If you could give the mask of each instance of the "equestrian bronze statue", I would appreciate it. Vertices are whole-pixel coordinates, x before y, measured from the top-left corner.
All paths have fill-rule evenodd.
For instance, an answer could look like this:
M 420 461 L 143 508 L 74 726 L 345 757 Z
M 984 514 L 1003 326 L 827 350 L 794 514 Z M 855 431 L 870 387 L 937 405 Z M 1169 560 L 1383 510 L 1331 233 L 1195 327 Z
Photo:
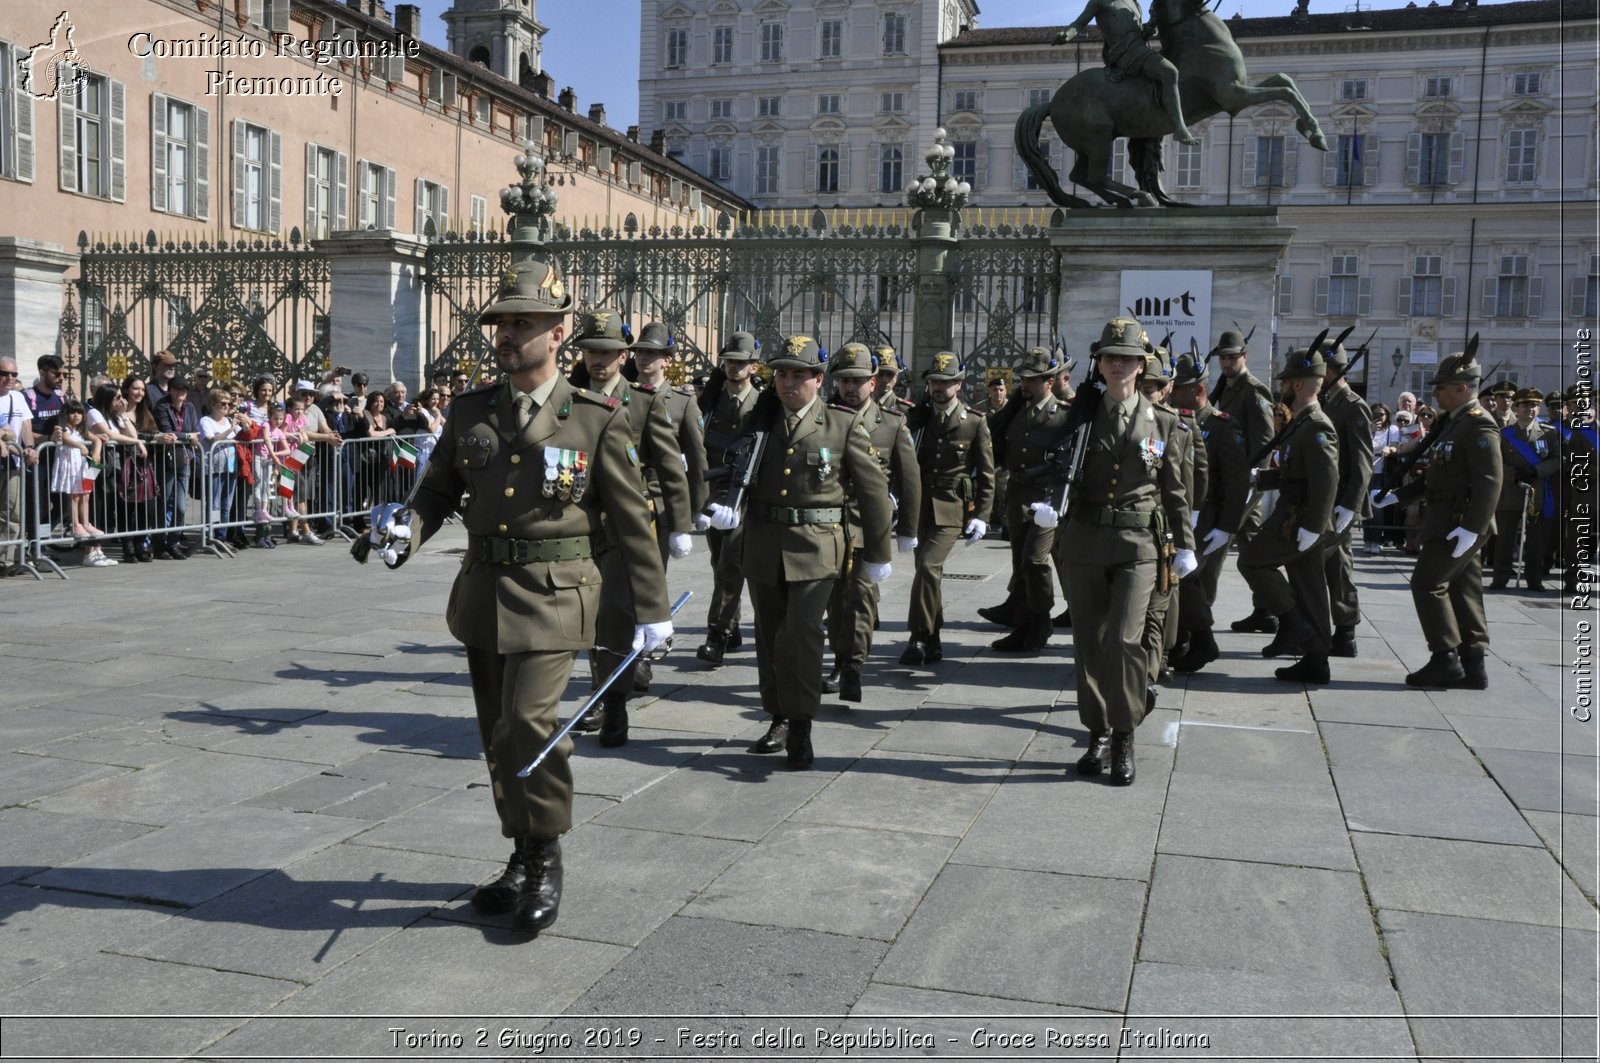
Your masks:
M 1064 191 L 1039 141 L 1046 117 L 1076 157 L 1069 178 L 1114 206 L 1180 205 L 1166 194 L 1160 183 L 1162 137 L 1170 135 L 1185 143 L 1197 142 L 1187 125 L 1219 113 L 1235 115 L 1256 104 L 1281 101 L 1295 110 L 1297 132 L 1318 150 L 1328 150 L 1328 145 L 1304 98 L 1288 75 L 1277 72 L 1250 86 L 1242 54 L 1223 21 L 1208 10 L 1207 0 L 1153 0 L 1150 23 L 1142 24 L 1138 0 L 1090 0 L 1082 15 L 1055 38 L 1058 45 L 1074 40 L 1092 19 L 1103 36 L 1102 58 L 1106 66 L 1084 69 L 1061 86 L 1050 102 L 1027 108 L 1015 126 L 1015 145 L 1027 169 L 1057 205 L 1086 208 L 1094 204 Z M 1118 137 L 1128 137 L 1128 158 L 1139 187 L 1109 179 L 1113 144 Z M 1162 48 L 1157 53 L 1145 42 L 1158 37 Z

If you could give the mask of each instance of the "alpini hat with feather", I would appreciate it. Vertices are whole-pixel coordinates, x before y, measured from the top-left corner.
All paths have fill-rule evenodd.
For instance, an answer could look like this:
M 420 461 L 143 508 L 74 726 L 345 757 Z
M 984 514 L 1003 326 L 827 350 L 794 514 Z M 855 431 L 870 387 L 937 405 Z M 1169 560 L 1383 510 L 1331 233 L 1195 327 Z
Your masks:
M 513 265 L 502 274 L 500 287 L 493 302 L 479 314 L 480 324 L 493 324 L 503 317 L 519 314 L 566 314 L 574 307 L 573 297 L 564 282 L 559 261 L 532 258 Z
M 1476 353 L 1479 342 L 1478 335 L 1474 334 L 1469 340 L 1464 351 L 1449 355 L 1441 361 L 1430 385 L 1435 387 L 1447 384 L 1464 383 L 1476 388 L 1482 378 L 1482 368 L 1476 360 Z
M 965 379 L 965 364 L 956 353 L 949 351 L 939 351 L 933 355 L 932 365 L 923 373 L 923 379 L 930 381 L 955 381 Z
M 877 358 L 866 345 L 858 342 L 846 343 L 829 357 L 828 372 L 832 377 L 845 379 L 870 377 L 874 374 L 879 364 Z
M 793 368 L 821 371 L 827 368 L 827 353 L 813 337 L 802 335 L 795 335 L 785 338 L 781 346 L 767 357 L 765 364 L 772 369 Z
M 1120 317 L 1111 320 L 1104 326 L 1101 338 L 1091 344 L 1091 354 L 1129 356 L 1141 358 L 1152 349 L 1143 328 L 1136 319 Z

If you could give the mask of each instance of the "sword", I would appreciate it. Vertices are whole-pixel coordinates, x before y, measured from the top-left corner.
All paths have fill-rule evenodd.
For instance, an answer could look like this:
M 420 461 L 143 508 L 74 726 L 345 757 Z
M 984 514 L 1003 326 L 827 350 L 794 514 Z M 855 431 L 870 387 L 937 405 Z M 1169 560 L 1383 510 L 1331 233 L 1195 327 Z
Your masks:
M 530 763 L 516 773 L 519 778 L 528 778 L 583 717 L 588 714 L 612 685 L 642 654 L 642 647 L 632 649 L 606 678 L 599 684 L 590 697 L 564 726 L 559 729 Z M 675 617 L 692 595 L 693 591 L 685 591 L 672 606 L 669 616 Z

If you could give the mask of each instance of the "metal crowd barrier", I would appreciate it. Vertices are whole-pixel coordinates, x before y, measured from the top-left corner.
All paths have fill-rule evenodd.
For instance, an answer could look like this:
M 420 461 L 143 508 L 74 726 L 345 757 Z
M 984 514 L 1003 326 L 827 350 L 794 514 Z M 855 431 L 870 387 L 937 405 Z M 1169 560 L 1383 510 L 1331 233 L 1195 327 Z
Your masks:
M 344 473 L 339 527 L 342 534 L 352 538 L 364 531 L 364 523 L 373 506 L 386 502 L 397 502 L 407 497 L 432 445 L 432 437 L 420 434 L 350 439 L 341 447 Z

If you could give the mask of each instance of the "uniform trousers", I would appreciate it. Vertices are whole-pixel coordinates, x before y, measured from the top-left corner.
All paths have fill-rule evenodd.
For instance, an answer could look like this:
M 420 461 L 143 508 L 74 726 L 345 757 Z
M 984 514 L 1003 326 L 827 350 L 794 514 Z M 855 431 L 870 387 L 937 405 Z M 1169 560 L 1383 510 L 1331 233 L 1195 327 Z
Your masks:
M 1411 577 L 1411 589 L 1416 611 L 1430 651 L 1436 654 L 1457 648 L 1482 650 L 1490 644 L 1483 604 L 1482 551 L 1480 542 L 1460 558 L 1452 557 L 1455 540 L 1436 538 L 1424 541 Z
M 1239 552 L 1236 566 L 1241 575 L 1245 573 L 1244 546 L 1259 534 L 1263 525 L 1262 508 L 1263 499 L 1257 498 L 1250 506 L 1232 544 L 1238 547 Z M 1252 606 L 1257 611 L 1269 608 L 1252 588 Z
M 1056 538 L 1056 528 L 1042 528 L 1032 520 L 1028 504 L 1035 499 L 1026 492 L 1014 492 L 1006 516 L 1011 551 L 1013 587 L 1017 600 L 1031 613 L 1049 612 L 1054 606 L 1054 574 L 1051 556 Z
M 572 739 L 566 737 L 526 780 L 515 774 L 533 760 L 558 728 L 558 706 L 573 668 L 573 651 L 502 653 L 467 646 L 468 667 L 481 738 L 491 779 L 493 799 L 505 838 L 530 836 L 541 841 L 554 840 L 570 829 L 573 786 L 569 760 L 573 747 Z
M 617 668 L 630 651 L 636 625 L 634 601 L 625 561 L 620 550 L 610 549 L 603 552 L 596 558 L 600 572 L 601 584 L 595 627 L 596 646 L 590 653 L 592 680 L 595 686 Z M 638 663 L 636 659 L 610 688 L 607 695 L 625 703 L 627 692 L 632 690 Z
M 1324 570 L 1329 590 L 1331 621 L 1335 628 L 1354 628 L 1360 621 L 1359 597 L 1354 581 L 1352 549 L 1355 521 L 1342 533 L 1330 534 L 1330 542 L 1324 555 Z
M 861 669 L 870 653 L 874 629 L 878 619 L 880 588 L 867 578 L 860 548 L 853 548 L 848 553 L 846 569 L 835 583 L 829 600 L 827 616 L 829 645 L 836 665 Z
M 742 568 L 744 525 L 742 524 L 729 531 L 708 529 L 706 536 L 713 574 L 713 583 L 707 621 L 708 634 L 731 636 L 738 626 L 741 618 L 741 604 L 745 583 Z
M 1159 569 L 1158 580 L 1153 584 L 1149 610 L 1146 618 L 1143 642 L 1146 651 L 1148 680 L 1152 685 L 1158 682 L 1161 669 L 1167 653 L 1175 646 L 1178 635 L 1177 611 L 1179 588 L 1176 581 L 1165 591 L 1159 590 Z
M 920 530 L 919 544 L 914 553 L 915 571 L 912 583 L 908 616 L 908 629 L 911 638 L 926 639 L 939 634 L 943 622 L 942 601 L 942 578 L 945 563 L 954 545 L 961 537 L 961 528 L 956 526 L 935 526 L 923 524 Z
M 823 618 L 836 578 L 791 582 L 783 580 L 780 561 L 779 581 L 773 584 L 750 580 L 757 649 L 758 683 L 763 709 L 773 716 L 789 719 L 814 719 L 819 712 L 823 690 L 822 664 L 824 647 Z
M 1495 581 L 1508 580 L 1516 577 L 1517 550 L 1521 546 L 1524 578 L 1542 579 L 1547 566 L 1545 559 L 1548 553 L 1543 519 L 1536 517 L 1525 517 L 1523 509 L 1496 510 L 1495 524 L 1497 531 L 1492 543 L 1493 573 Z
M 1238 567 L 1251 588 L 1254 601 L 1273 616 L 1281 616 L 1298 609 L 1309 623 L 1315 637 L 1307 653 L 1326 655 L 1331 647 L 1332 629 L 1328 583 L 1323 555 L 1331 537 L 1325 533 L 1308 550 L 1300 551 L 1297 546 L 1298 525 L 1283 519 L 1269 520 L 1257 535 L 1241 549 Z
M 1143 642 L 1158 563 L 1153 559 L 1107 564 L 1094 558 L 1069 558 L 1069 606 L 1072 613 L 1076 692 L 1081 721 L 1090 731 L 1132 732 L 1144 717 L 1149 679 L 1148 656 Z
M 1214 624 L 1213 608 L 1220 578 L 1230 547 L 1223 547 L 1207 555 L 1197 554 L 1199 568 L 1179 584 L 1179 626 L 1185 632 L 1210 631 Z M 1203 541 L 1203 536 L 1196 537 Z

